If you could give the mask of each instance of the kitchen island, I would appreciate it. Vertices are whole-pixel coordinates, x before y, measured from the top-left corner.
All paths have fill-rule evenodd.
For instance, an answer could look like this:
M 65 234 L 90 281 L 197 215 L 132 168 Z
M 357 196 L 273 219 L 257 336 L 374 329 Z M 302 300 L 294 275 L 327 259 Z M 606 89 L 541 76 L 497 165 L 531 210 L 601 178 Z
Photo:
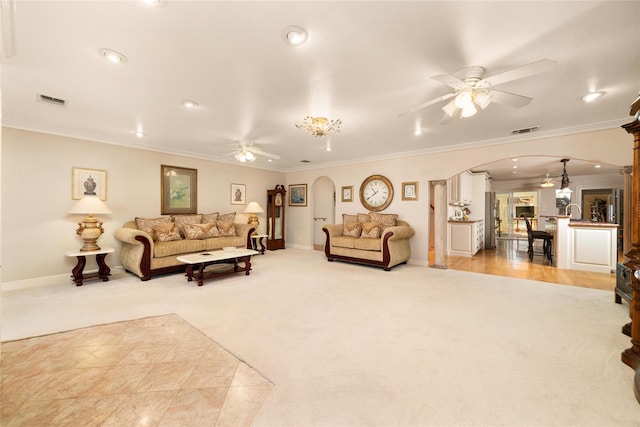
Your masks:
M 587 221 L 589 220 L 572 220 L 567 216 L 546 217 L 545 230 L 554 236 L 554 254 L 555 264 L 557 268 L 607 273 L 615 273 L 617 261 L 617 232 L 618 224 Z

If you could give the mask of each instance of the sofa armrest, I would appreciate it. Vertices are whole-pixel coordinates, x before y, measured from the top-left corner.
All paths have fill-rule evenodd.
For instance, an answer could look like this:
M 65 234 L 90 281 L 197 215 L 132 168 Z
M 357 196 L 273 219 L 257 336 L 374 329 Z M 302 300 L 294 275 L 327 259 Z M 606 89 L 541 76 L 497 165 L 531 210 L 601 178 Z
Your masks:
M 326 230 L 326 232 L 329 237 L 333 237 L 342 236 L 343 234 L 343 228 L 344 230 L 343 224 L 327 224 L 323 226 L 323 230 Z
M 252 247 L 251 237 L 249 236 L 256 230 L 252 224 L 235 223 L 234 226 L 236 231 L 236 235 L 243 238 L 245 240 L 247 249 L 251 249 Z
M 144 231 L 138 229 L 130 228 L 121 228 L 114 231 L 114 237 L 122 242 L 137 245 L 142 245 L 141 240 L 137 238 L 139 237 L 146 239 L 150 244 L 153 248 L 153 239 L 149 234 Z
M 412 227 L 408 226 L 401 225 L 401 226 L 388 227 L 384 232 L 382 238 L 384 238 L 390 231 L 393 235 L 389 237 L 389 240 L 396 240 L 407 239 L 415 235 L 415 231 Z

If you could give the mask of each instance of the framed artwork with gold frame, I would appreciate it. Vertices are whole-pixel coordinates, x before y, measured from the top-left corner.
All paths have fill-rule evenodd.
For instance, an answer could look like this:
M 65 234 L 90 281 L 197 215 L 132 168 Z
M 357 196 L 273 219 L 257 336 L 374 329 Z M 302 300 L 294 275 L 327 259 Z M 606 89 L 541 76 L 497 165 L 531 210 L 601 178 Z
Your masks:
M 289 185 L 289 206 L 307 206 L 307 184 L 297 184 L 295 185 Z
M 407 201 L 418 201 L 418 182 L 402 182 L 402 200 Z
M 353 186 L 342 186 L 341 189 L 341 201 L 344 202 L 353 202 Z
M 161 214 L 193 214 L 197 213 L 197 169 L 193 169 L 166 165 L 161 165 Z

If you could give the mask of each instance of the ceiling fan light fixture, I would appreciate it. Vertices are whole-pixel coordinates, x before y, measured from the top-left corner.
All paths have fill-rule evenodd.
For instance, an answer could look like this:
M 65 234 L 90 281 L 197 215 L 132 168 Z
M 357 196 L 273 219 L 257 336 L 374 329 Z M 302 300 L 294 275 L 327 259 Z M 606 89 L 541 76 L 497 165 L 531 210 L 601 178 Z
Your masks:
M 239 152 L 234 155 L 235 159 L 241 162 L 242 163 L 244 163 L 248 160 L 243 152 Z
M 491 93 L 482 91 L 480 92 L 476 92 L 474 96 L 474 100 L 477 105 L 483 109 L 484 109 L 491 103 L 492 97 Z
M 246 151 L 244 154 L 245 158 L 249 161 L 252 162 L 256 160 L 256 156 L 250 151 Z
M 546 188 L 550 188 L 555 186 L 555 184 L 548 174 L 546 174 L 546 176 L 544 180 L 541 184 L 541 187 Z
M 465 106 L 462 110 L 461 117 L 465 118 L 468 117 L 474 116 L 477 112 L 477 110 L 472 103 L 471 105 Z
M 470 91 L 461 91 L 455 98 L 454 102 L 456 107 L 461 109 L 468 108 L 468 107 L 473 105 L 473 103 L 472 96 Z
M 456 101 L 452 101 L 448 103 L 441 109 L 450 117 L 453 117 L 456 113 L 458 111 L 458 107 L 456 107 L 455 102 Z

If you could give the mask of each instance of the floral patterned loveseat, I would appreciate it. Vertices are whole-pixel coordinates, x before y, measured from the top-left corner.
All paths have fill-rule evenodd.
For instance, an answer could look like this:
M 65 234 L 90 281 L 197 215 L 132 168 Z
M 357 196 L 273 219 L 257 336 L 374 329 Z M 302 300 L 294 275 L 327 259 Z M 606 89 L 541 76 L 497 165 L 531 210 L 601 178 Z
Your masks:
M 219 249 L 229 246 L 251 248 L 251 234 L 254 230 L 254 225 L 234 223 L 235 213 L 220 215 L 216 212 L 209 214 L 177 215 L 154 218 L 137 218 L 124 224 L 122 228 L 115 231 L 114 235 L 116 239 L 122 242 L 122 247 L 120 259 L 122 266 L 128 271 L 140 277 L 142 281 L 148 280 L 154 275 L 185 270 L 185 265 L 177 260 L 177 256 L 194 252 Z
M 353 215 L 343 214 L 343 224 L 327 224 L 322 228 L 326 235 L 325 251 L 328 261 L 336 260 L 382 267 L 388 272 L 393 266 L 403 263 L 410 259 L 411 253 L 409 240 L 415 233 L 414 229 L 406 222 L 398 219 L 396 214 L 383 214 L 371 212 L 367 214 L 359 214 Z

